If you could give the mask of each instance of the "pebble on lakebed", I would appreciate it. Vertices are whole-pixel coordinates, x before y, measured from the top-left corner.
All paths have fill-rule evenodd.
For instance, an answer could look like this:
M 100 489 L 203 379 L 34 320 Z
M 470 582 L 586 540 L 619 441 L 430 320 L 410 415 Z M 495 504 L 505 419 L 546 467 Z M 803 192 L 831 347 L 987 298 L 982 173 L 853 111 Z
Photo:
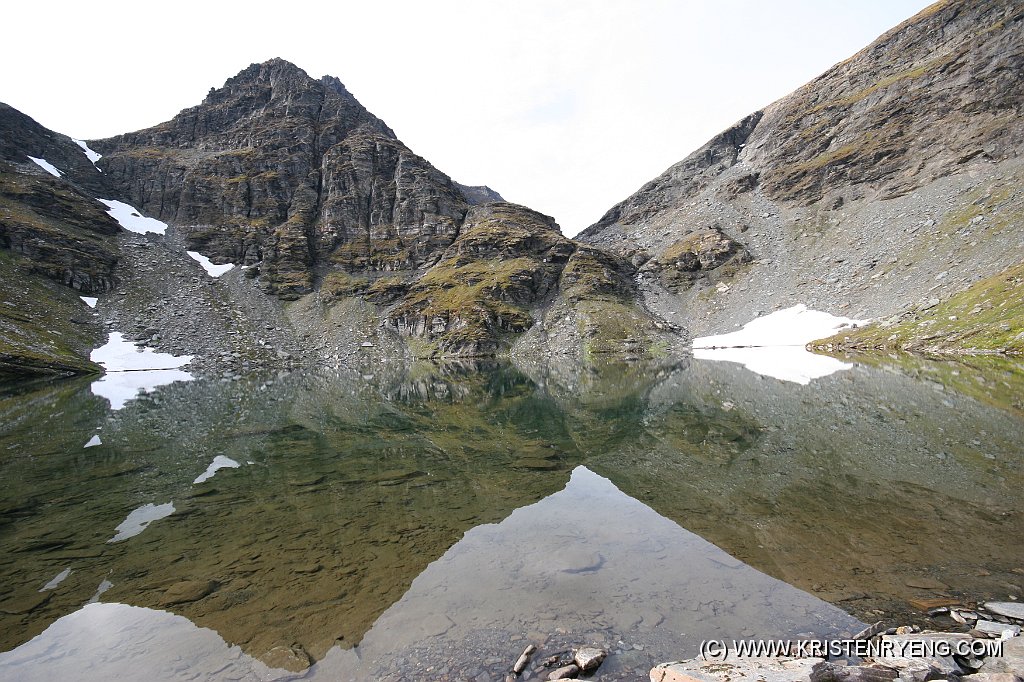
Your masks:
M 572 649 L 571 659 L 566 651 L 556 655 L 549 656 L 540 662 L 533 672 L 542 674 L 540 679 L 552 680 L 575 679 L 582 673 L 590 673 L 597 670 L 608 654 L 606 650 L 590 645 Z M 519 675 L 524 673 L 530 658 L 537 650 L 536 646 L 531 644 L 525 648 L 514 664 L 511 671 L 505 678 L 505 682 L 513 682 Z M 546 668 L 554 668 L 545 674 L 541 672 Z

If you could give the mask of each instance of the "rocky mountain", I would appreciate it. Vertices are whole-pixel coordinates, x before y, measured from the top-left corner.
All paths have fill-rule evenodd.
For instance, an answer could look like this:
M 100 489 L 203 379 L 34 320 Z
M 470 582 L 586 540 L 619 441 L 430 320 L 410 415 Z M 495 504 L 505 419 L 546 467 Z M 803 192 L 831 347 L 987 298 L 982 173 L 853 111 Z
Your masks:
M 797 91 L 738 122 L 619 204 L 575 240 L 565 238 L 551 218 L 505 201 L 487 186 L 462 186 L 409 149 L 334 77 L 315 79 L 281 58 L 251 65 L 165 124 L 108 139 L 80 142 L 46 129 L 10 107 L 0 107 L 0 268 L 6 281 L 0 325 L 0 366 L 6 373 L 94 371 L 87 357 L 107 327 L 164 351 L 194 356 L 192 368 L 233 374 L 255 366 L 311 364 L 368 368 L 395 359 L 512 355 L 533 369 L 563 364 L 568 383 L 585 380 L 578 368 L 598 356 L 655 360 L 684 354 L 688 334 L 720 333 L 770 311 L 800 304 L 857 319 L 882 318 L 905 347 L 1016 349 L 1024 329 L 1015 308 L 1004 303 L 1018 288 L 988 281 L 1024 261 L 1024 165 L 1022 8 L 1008 0 L 947 0 L 937 3 Z M 99 200 L 167 223 L 166 234 L 133 234 L 120 229 Z M 984 294 L 983 306 L 949 300 L 973 285 Z M 203 260 L 240 266 L 215 279 L 198 264 Z M 78 298 L 81 293 L 100 299 L 95 314 Z
M 184 110 L 171 121 L 148 129 L 90 143 L 104 155 L 103 168 L 122 196 L 145 213 L 180 228 L 189 245 L 219 261 L 259 266 L 266 290 L 290 300 L 313 290 L 319 269 L 337 266 L 344 269 L 383 272 L 413 270 L 431 262 L 454 240 L 469 203 L 449 178 L 402 144 L 388 127 L 365 109 L 336 78 L 311 79 L 303 70 L 278 58 L 263 64 L 254 64 L 209 93 L 201 105 Z
M 165 124 L 108 139 L 79 143 L 47 130 L 8 106 L 3 120 L 3 150 L 34 182 L 74 197 L 77 203 L 42 201 L 54 221 L 52 235 L 30 234 L 13 223 L 4 226 L 4 249 L 22 254 L 33 267 L 82 292 L 104 292 L 120 282 L 118 296 L 103 298 L 98 309 L 106 325 L 170 352 L 195 356 L 199 367 L 223 362 L 240 366 L 303 362 L 373 362 L 373 358 L 495 355 L 518 346 L 534 359 L 552 355 L 578 357 L 621 351 L 636 357 L 659 355 L 681 339 L 674 328 L 638 304 L 634 266 L 624 258 L 564 238 L 552 218 L 506 202 L 490 187 L 460 185 L 407 148 L 382 121 L 367 111 L 335 77 L 314 78 L 282 59 L 252 65 Z M 97 200 L 100 196 L 123 202 L 134 212 L 168 223 L 166 235 L 132 235 L 118 229 Z M 186 251 L 241 267 L 214 282 L 200 276 Z M 70 241 L 86 224 L 102 233 L 119 257 Z M 53 178 L 27 158 L 35 153 L 63 169 Z M 553 325 L 570 325 L 569 335 L 542 332 Z M 33 199 L 12 197 L 18 212 Z M 615 324 L 597 322 L 610 309 Z M 76 262 L 75 268 L 57 269 L 56 262 Z
M 1023 7 L 1007 0 L 942 0 L 880 37 L 871 45 L 784 98 L 743 119 L 611 209 L 578 238 L 628 257 L 639 267 L 646 302 L 667 316 L 678 315 L 694 333 L 721 332 L 771 310 L 799 303 L 861 319 L 910 313 L 1024 260 L 1022 172 L 1024 86 Z

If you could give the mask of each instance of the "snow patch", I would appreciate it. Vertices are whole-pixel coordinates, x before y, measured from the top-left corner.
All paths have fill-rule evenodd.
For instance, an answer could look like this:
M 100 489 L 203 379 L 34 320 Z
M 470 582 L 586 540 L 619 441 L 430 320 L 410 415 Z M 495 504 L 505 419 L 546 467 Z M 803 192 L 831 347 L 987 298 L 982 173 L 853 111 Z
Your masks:
M 197 261 L 210 276 L 215 277 L 219 277 L 234 267 L 234 264 L 215 264 L 207 257 L 197 252 L 191 251 L 186 251 L 187 255 Z
M 194 480 L 193 484 L 200 484 L 213 477 L 218 470 L 225 468 L 237 468 L 241 466 L 237 461 L 222 455 L 217 455 L 209 466 L 206 471 Z
M 102 445 L 102 441 L 98 435 L 94 435 L 82 448 L 87 448 Z
M 819 355 L 807 351 L 805 346 L 812 341 L 830 336 L 844 328 L 863 324 L 868 321 L 841 317 L 818 311 L 809 310 L 803 303 L 754 320 L 736 332 L 693 339 L 694 358 L 738 363 L 758 374 L 806 385 L 812 380 L 850 368 L 854 365 L 827 356 Z
M 72 138 L 72 139 L 77 145 L 81 147 L 86 156 L 95 167 L 96 162 L 103 156 L 90 148 L 85 142 L 81 140 Z M 97 167 L 97 170 L 103 171 Z
M 95 308 L 98 302 L 98 297 L 92 297 L 80 296 L 80 298 L 85 304 L 91 308 Z
M 57 168 L 44 159 L 28 156 L 28 158 L 53 176 L 59 178 L 63 175 Z
M 803 346 L 812 341 L 830 336 L 842 329 L 854 325 L 863 325 L 868 321 L 836 316 L 823 312 L 810 310 L 803 304 L 798 305 L 755 319 L 736 332 L 693 339 L 693 348 L 722 348 L 784 346 Z
M 150 232 L 158 234 L 164 234 L 167 227 L 166 223 L 155 219 L 143 216 L 139 211 L 129 204 L 114 200 L 97 199 L 108 207 L 108 213 L 124 228 L 129 231 L 140 234 Z
M 147 504 L 132 511 L 124 521 L 116 527 L 117 533 L 107 543 L 115 543 L 128 539 L 141 533 L 154 521 L 159 520 L 171 515 L 175 509 L 172 501 L 161 505 Z
M 113 410 L 118 410 L 141 393 L 150 391 L 160 386 L 179 381 L 189 381 L 194 378 L 187 372 L 177 369 L 191 361 L 192 356 L 175 356 L 139 346 L 124 339 L 120 332 L 112 332 L 107 343 L 91 352 L 90 359 L 104 367 L 107 372 L 104 376 L 92 383 L 90 389 L 93 394 L 108 399 Z
M 176 356 L 140 346 L 124 339 L 123 335 L 118 332 L 112 332 L 109 337 L 108 342 L 90 353 L 90 360 L 101 365 L 109 372 L 140 370 L 149 370 L 172 369 L 180 367 L 191 361 L 192 356 Z

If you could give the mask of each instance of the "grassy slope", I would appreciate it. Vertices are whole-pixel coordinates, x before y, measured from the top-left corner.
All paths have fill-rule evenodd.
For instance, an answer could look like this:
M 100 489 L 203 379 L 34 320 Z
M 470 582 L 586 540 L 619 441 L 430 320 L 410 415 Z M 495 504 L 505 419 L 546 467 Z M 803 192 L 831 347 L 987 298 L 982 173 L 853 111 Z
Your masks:
M 813 343 L 816 349 L 896 350 L 946 354 L 973 354 L 996 353 L 1019 355 L 1024 353 L 1024 262 L 991 277 L 982 280 L 944 302 L 900 320 L 886 320 L 849 333 L 844 333 Z

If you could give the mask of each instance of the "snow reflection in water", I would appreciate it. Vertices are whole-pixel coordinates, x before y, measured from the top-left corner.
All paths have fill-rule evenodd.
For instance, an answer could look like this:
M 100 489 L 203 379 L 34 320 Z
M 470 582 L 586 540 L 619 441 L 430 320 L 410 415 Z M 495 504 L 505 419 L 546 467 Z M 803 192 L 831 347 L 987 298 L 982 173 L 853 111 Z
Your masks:
M 91 385 L 92 394 L 108 399 L 113 410 L 120 410 L 130 400 L 157 387 L 179 381 L 189 381 L 194 378 L 187 372 L 177 369 L 189 363 L 193 356 L 175 356 L 139 346 L 124 339 L 120 332 L 112 332 L 107 343 L 91 352 L 90 359 L 105 368 L 106 374 Z

